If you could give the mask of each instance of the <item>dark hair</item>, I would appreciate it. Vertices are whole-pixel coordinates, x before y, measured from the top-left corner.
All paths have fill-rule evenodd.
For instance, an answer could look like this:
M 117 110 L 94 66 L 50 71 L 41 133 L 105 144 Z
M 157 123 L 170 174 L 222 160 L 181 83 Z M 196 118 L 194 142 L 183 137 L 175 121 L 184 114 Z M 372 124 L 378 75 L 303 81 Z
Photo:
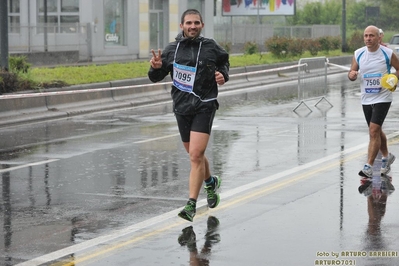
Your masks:
M 186 15 L 195 14 L 193 15 L 198 15 L 200 18 L 201 23 L 203 23 L 203 21 L 201 13 L 196 9 L 188 9 L 182 14 L 181 19 L 181 24 L 184 24 L 184 20 Z

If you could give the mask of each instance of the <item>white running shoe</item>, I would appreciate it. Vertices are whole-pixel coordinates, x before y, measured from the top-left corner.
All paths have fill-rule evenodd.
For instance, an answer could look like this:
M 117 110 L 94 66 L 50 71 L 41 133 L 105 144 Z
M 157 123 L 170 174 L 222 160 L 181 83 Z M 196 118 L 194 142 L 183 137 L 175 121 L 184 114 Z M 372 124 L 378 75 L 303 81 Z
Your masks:
M 394 162 L 396 158 L 393 154 L 389 153 L 389 154 L 387 158 L 383 158 L 382 160 L 381 171 L 380 169 L 381 174 L 386 174 L 390 172 L 391 170 L 390 165 Z
M 359 170 L 359 175 L 363 177 L 370 178 L 374 177 L 373 176 L 373 173 L 372 166 L 371 166 L 367 164 L 365 164 L 363 169 L 360 172 Z

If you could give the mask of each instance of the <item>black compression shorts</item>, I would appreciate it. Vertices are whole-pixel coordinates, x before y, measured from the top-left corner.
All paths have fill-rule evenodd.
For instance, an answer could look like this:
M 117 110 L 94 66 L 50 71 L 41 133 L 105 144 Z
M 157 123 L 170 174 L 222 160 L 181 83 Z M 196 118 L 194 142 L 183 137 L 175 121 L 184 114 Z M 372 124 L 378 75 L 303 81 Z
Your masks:
M 193 115 L 183 115 L 175 114 L 180 134 L 181 138 L 183 142 L 190 142 L 190 131 L 205 133 L 210 134 L 216 110 L 215 110 L 211 112 L 200 113 Z
M 370 105 L 363 105 L 363 110 L 367 124 L 368 125 L 370 125 L 370 122 L 377 124 L 381 126 L 382 126 L 383 123 L 385 119 L 391 104 L 391 102 L 387 102 L 383 103 L 379 103 Z

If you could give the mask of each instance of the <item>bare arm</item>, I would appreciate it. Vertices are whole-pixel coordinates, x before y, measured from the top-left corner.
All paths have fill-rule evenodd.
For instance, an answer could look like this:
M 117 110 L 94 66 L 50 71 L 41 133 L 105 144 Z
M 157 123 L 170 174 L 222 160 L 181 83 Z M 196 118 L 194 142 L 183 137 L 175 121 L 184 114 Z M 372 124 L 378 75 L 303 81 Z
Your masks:
M 351 66 L 349 72 L 348 71 L 348 76 L 349 80 L 354 81 L 357 79 L 358 73 L 358 69 L 359 67 L 356 60 L 355 61 L 355 57 L 353 57 L 352 60 Z
M 392 74 L 397 74 L 395 75 L 399 77 L 399 60 L 395 53 L 392 54 L 391 62 L 391 66 L 395 68 L 396 72 Z

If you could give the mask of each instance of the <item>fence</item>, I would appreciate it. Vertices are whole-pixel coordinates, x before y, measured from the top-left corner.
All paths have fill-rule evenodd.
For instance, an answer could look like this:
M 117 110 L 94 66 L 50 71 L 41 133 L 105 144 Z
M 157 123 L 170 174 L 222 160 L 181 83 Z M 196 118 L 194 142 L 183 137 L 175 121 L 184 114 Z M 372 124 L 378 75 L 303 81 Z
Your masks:
M 214 25 L 214 39 L 221 42 L 236 44 L 243 44 L 249 41 L 255 42 L 261 45 L 263 45 L 266 40 L 274 36 L 282 36 L 296 38 L 312 39 L 327 36 L 340 36 L 340 25 L 315 25 L 309 26 L 275 27 L 270 24 L 263 24 L 259 25 L 255 24 L 243 24 L 223 23 Z
M 302 105 L 306 106 L 308 110 L 313 111 L 309 107 L 304 101 L 315 99 L 319 99 L 314 106 L 316 106 L 323 100 L 327 101 L 332 107 L 332 104 L 326 99 L 327 91 L 327 71 L 328 59 L 325 57 L 315 57 L 313 58 L 303 58 L 299 60 L 298 65 L 305 65 L 305 68 L 298 68 L 298 98 L 299 104 L 294 108 L 294 112 Z
M 74 23 L 64 23 L 51 25 L 51 23 L 32 26 L 28 26 L 12 23 L 9 30 L 9 46 L 10 52 L 31 52 L 48 50 L 49 51 L 83 51 L 88 50 L 88 42 L 90 39 L 90 24 Z M 262 45 L 265 40 L 274 36 L 281 36 L 297 38 L 316 38 L 324 36 L 340 36 L 340 25 L 327 25 L 295 26 L 289 27 L 283 26 L 275 27 L 270 24 L 262 24 L 260 25 L 252 24 L 219 23 L 214 25 L 214 39 L 220 42 L 229 42 L 235 44 L 243 44 L 249 41 L 254 41 Z
M 46 24 L 42 23 L 33 26 L 16 23 L 9 24 L 9 49 L 10 53 L 24 53 L 47 52 L 72 51 L 79 51 L 79 61 L 90 61 L 92 56 L 92 31 L 90 23 L 65 23 L 55 24 L 50 23 Z M 324 36 L 340 36 L 340 25 L 321 25 L 284 27 L 282 26 L 274 26 L 271 24 L 261 24 L 233 23 L 232 19 L 230 22 L 223 21 L 214 23 L 214 39 L 221 43 L 230 43 L 236 46 L 236 52 L 242 52 L 241 46 L 249 41 L 254 42 L 263 47 L 265 41 L 274 36 L 280 36 L 300 38 L 316 38 Z
M 54 91 L 0 95 L 0 126 L 9 123 L 10 119 L 16 124 L 26 120 L 33 121 L 44 117 L 54 119 L 72 115 L 119 108 L 136 106 L 170 100 L 170 81 L 150 84 L 147 78 L 129 81 L 125 80 L 98 84 L 90 84 L 68 87 Z M 256 94 L 256 100 L 291 99 L 296 98 L 296 91 L 301 104 L 307 106 L 305 101 L 315 96 L 320 97 L 320 101 L 325 98 L 327 91 L 327 58 L 321 57 L 319 58 L 309 58 L 301 59 L 297 64 L 285 63 L 270 65 L 250 66 L 236 69 L 230 76 L 230 81 L 225 85 L 220 87 L 221 91 L 230 90 L 245 90 L 246 88 L 270 85 L 267 90 L 258 90 Z M 246 93 L 242 93 L 243 98 L 248 101 Z
M 90 41 L 90 24 L 72 23 L 51 24 L 51 23 L 32 26 L 26 26 L 14 23 L 10 25 L 9 34 L 9 52 L 14 53 L 29 53 L 40 52 L 75 51 L 79 51 L 79 54 L 82 60 L 90 58 L 90 46 L 88 42 Z

